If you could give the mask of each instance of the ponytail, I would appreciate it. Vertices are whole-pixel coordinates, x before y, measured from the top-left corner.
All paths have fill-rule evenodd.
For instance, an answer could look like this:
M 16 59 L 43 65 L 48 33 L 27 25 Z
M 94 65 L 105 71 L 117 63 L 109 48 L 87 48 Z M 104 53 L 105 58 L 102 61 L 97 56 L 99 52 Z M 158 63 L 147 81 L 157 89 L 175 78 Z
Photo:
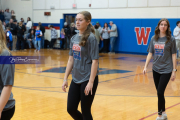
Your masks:
M 91 32 L 94 34 L 95 34 L 95 32 L 94 28 L 91 23 L 87 26 L 87 28 L 84 32 L 81 38 L 79 45 L 81 46 L 85 46 L 89 36 Z

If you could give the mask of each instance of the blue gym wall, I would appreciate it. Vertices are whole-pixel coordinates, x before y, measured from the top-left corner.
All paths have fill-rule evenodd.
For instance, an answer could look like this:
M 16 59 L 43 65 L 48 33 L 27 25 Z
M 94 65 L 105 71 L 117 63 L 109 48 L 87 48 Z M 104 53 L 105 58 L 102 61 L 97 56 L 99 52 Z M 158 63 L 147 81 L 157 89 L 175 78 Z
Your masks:
M 149 42 L 150 42 L 151 38 L 154 34 L 155 28 L 157 25 L 160 19 L 158 18 L 156 19 L 92 19 L 92 25 L 95 25 L 97 21 L 100 23 L 101 27 L 103 27 L 105 22 L 108 23 L 110 22 L 108 21 L 112 21 L 117 25 L 118 31 L 118 37 L 115 43 L 115 51 L 119 53 L 125 53 L 142 54 L 147 54 L 147 50 Z M 137 40 L 135 31 L 135 27 L 151 27 L 151 31 L 148 40 L 148 44 L 146 45 L 139 45 L 137 44 Z M 176 22 L 180 19 L 176 18 L 178 19 L 168 19 L 170 23 L 171 29 L 172 35 L 173 33 L 173 31 L 176 26 Z M 63 26 L 63 19 L 61 19 L 60 22 L 60 28 L 64 27 Z

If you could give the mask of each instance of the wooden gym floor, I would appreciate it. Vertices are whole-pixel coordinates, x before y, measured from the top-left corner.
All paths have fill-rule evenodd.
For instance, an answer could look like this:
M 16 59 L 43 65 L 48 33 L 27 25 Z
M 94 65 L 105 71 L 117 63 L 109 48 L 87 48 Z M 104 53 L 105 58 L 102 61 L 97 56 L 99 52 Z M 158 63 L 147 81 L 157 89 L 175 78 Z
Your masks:
M 140 55 L 120 54 L 110 55 L 101 53 L 100 55 L 99 64 L 100 68 L 99 83 L 95 98 L 93 104 L 92 109 L 92 113 L 94 120 L 155 120 L 157 116 L 157 102 L 156 91 L 153 80 L 152 75 L 152 61 L 150 64 L 148 70 L 147 75 L 142 75 L 143 67 L 145 63 L 146 56 Z M 15 81 L 13 89 L 14 98 L 16 99 L 16 109 L 15 114 L 12 120 L 72 120 L 72 119 L 67 112 L 66 108 L 67 106 L 67 93 L 62 92 L 61 86 L 63 82 L 65 68 L 67 63 L 68 57 L 68 50 L 50 50 L 42 49 L 39 55 L 37 52 L 36 54 L 32 48 L 31 50 L 12 52 L 13 56 L 45 56 L 45 64 L 33 65 L 35 64 L 21 65 L 16 65 L 15 70 Z M 167 112 L 169 120 L 179 120 L 180 118 L 179 109 L 180 111 L 180 65 L 178 68 L 177 77 L 174 82 L 170 81 L 168 85 L 165 93 L 166 99 L 166 104 Z M 71 79 L 71 75 L 68 80 L 70 85 Z

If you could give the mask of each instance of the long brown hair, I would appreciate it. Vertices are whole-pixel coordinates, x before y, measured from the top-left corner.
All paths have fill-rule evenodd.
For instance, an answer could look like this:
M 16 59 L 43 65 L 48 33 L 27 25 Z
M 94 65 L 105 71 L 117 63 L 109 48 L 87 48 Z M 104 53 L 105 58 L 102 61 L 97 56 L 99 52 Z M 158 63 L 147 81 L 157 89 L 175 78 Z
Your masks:
M 20 26 L 22 27 L 23 24 L 20 20 L 19 25 Z
M 87 26 L 87 28 L 82 35 L 81 40 L 79 44 L 81 46 L 85 46 L 88 38 L 91 32 L 94 34 L 95 34 L 95 32 L 94 28 L 91 23 Z M 91 17 L 92 19 L 90 12 L 86 11 L 81 11 L 83 12 L 79 12 L 78 14 L 82 14 L 83 15 L 85 20 L 88 21 L 92 22 L 91 21 Z
M 8 50 L 9 52 L 10 54 L 10 52 L 6 45 L 7 43 L 6 44 L 6 39 L 4 31 L 2 26 L 2 22 L 0 20 L 0 55 L 3 51 L 4 50 Z
M 155 29 L 155 40 L 158 41 L 159 36 L 160 32 L 159 27 L 162 21 L 166 21 L 168 26 L 166 32 L 167 41 L 165 42 L 168 43 L 170 41 L 171 37 L 171 33 L 169 21 L 165 18 L 161 19 L 158 23 L 157 27 Z

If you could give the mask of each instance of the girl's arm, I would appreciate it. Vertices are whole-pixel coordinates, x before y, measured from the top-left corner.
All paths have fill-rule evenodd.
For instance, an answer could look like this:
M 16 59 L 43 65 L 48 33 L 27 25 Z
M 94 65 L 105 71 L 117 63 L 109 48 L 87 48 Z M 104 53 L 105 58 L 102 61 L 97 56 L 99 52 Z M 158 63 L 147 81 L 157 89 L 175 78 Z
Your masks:
M 73 67 L 73 63 L 74 61 L 73 56 L 69 56 L 69 57 L 67 65 L 65 74 L 64 79 L 65 80 L 67 80 L 69 75 L 71 72 Z
M 69 57 L 66 69 L 65 76 L 64 77 L 64 81 L 62 85 L 62 89 L 65 93 L 66 91 L 67 86 L 68 88 L 68 82 L 67 81 L 68 77 L 70 74 L 73 68 L 73 62 L 74 64 L 73 56 L 69 56 Z
M 177 66 L 176 61 L 176 53 L 174 54 L 172 54 L 172 59 L 173 65 L 173 69 L 176 69 Z M 174 81 L 176 77 L 176 71 L 172 71 L 171 80 Z
M 4 86 L 4 87 L 1 94 L 0 99 L 0 112 L 1 114 L 3 110 L 9 99 L 11 93 L 12 87 L 12 85 L 6 85 L 8 86 Z
M 152 57 L 152 53 L 149 52 L 147 57 L 146 61 L 143 72 L 145 74 L 150 61 Z

